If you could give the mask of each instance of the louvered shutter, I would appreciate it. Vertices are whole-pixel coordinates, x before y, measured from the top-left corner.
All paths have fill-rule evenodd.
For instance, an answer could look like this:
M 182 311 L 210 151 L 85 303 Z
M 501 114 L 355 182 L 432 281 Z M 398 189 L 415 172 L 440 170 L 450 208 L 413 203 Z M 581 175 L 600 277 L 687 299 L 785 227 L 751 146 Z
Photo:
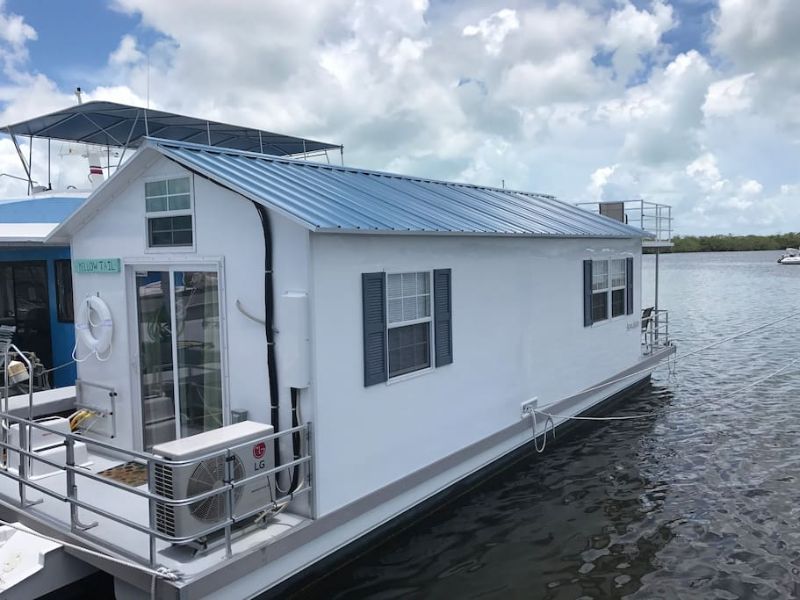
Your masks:
M 386 315 L 385 282 L 385 272 L 362 273 L 363 333 L 364 357 L 364 386 L 369 386 L 387 381 Z
M 584 327 L 591 326 L 593 322 L 592 317 L 592 260 L 583 260 L 583 274 L 584 308 Z
M 629 256 L 626 260 L 626 314 L 633 314 L 634 310 L 634 303 L 633 299 L 634 289 L 633 262 L 633 258 Z
M 439 367 L 453 363 L 452 332 L 452 310 L 451 287 L 451 269 L 436 269 L 434 273 L 434 299 L 434 332 L 435 366 Z

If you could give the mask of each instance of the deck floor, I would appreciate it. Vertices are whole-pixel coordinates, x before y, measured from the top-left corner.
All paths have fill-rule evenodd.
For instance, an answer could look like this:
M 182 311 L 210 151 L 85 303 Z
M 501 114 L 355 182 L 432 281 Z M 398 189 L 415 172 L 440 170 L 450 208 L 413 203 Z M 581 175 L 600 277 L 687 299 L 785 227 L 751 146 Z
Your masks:
M 148 502 L 145 498 L 77 474 L 76 479 L 79 499 L 108 512 L 145 526 L 149 523 Z M 86 509 L 79 509 L 79 519 L 83 524 L 98 523 L 85 533 L 93 542 L 108 545 L 113 550 L 115 546 L 136 557 L 145 565 L 149 559 L 149 536 L 122 524 L 96 514 Z M 195 554 L 191 549 L 156 540 L 157 561 L 159 565 L 178 572 L 185 578 L 189 579 L 225 559 L 224 542 L 201 554 Z M 306 518 L 286 512 L 277 515 L 267 526 L 253 529 L 233 539 L 232 548 L 234 554 L 262 545 L 283 536 L 294 528 L 309 522 Z M 33 516 L 56 522 L 68 531 L 70 522 L 69 504 L 28 487 L 26 493 L 28 501 L 44 500 L 27 508 L 26 512 Z M 51 475 L 33 479 L 36 484 L 66 496 L 66 472 L 59 471 Z M 10 504 L 19 506 L 18 483 L 0 472 L 0 498 Z M 87 469 L 95 473 L 123 464 L 125 461 L 98 454 L 90 454 Z M 146 491 L 147 485 L 138 487 Z

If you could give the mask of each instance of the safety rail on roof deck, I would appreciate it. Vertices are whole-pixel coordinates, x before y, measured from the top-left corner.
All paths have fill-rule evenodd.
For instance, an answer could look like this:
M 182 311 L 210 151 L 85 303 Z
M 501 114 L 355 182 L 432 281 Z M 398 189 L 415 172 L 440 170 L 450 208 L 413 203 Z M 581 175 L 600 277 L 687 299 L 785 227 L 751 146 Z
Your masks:
M 643 247 L 672 247 L 672 223 L 671 206 L 639 199 L 633 200 L 606 202 L 586 202 L 575 204 L 591 212 L 603 215 L 613 219 L 641 229 L 652 234 L 652 237 L 643 239 Z
M 283 507 L 296 497 L 311 490 L 310 422 L 259 438 L 269 442 L 287 436 L 299 434 L 305 443 L 300 443 L 301 451 L 297 458 L 245 478 L 235 479 L 233 469 L 235 450 L 252 442 L 234 446 L 187 460 L 172 461 L 146 452 L 121 449 L 110 444 L 71 433 L 64 433 L 31 420 L 14 416 L 6 412 L 0 412 L 0 423 L 7 432 L 12 424 L 20 425 L 19 444 L 11 444 L 5 435 L 0 443 L 7 457 L 14 451 L 29 460 L 19 459 L 19 473 L 10 472 L 7 458 L 0 463 L 0 478 L 7 477 L 18 483 L 18 500 L 0 491 L 1 498 L 26 510 L 43 502 L 42 498 L 32 502 L 27 499 L 27 491 L 33 490 L 70 505 L 69 520 L 62 523 L 63 533 L 71 533 L 94 544 L 153 568 L 157 567 L 156 541 L 160 540 L 170 543 L 185 543 L 223 530 L 227 558 L 232 556 L 232 526 L 255 515 Z M 157 464 L 173 467 L 199 464 L 213 458 L 224 457 L 226 466 L 226 476 L 222 486 L 184 499 L 172 499 L 149 491 L 133 487 L 102 476 L 75 464 L 75 442 L 83 442 L 90 448 L 126 457 L 146 465 L 149 480 L 153 477 Z M 206 530 L 188 537 L 169 536 L 156 529 L 156 505 L 186 506 L 224 493 L 226 510 L 225 518 Z M 148 500 L 149 524 L 141 524 L 79 498 L 77 475 Z M 79 509 L 116 522 L 149 537 L 149 550 L 146 557 L 116 544 L 87 532 L 98 523 L 82 523 L 79 517 Z M 244 514 L 237 514 L 234 505 L 235 490 L 265 476 L 278 494 L 262 507 Z M 66 448 L 66 464 L 62 464 L 30 451 L 28 441 L 30 437 L 30 429 L 36 429 L 56 436 Z M 28 479 L 29 465 L 35 460 L 66 473 L 64 494 L 41 484 L 55 474 L 35 480 Z M 302 467 L 304 471 L 300 485 L 294 490 L 285 493 L 276 485 L 277 473 Z M 120 502 L 121 514 L 127 502 Z
M 667 310 L 648 308 L 643 309 L 641 333 L 642 339 L 641 343 L 642 347 L 642 352 L 645 356 L 653 353 L 653 352 L 666 347 L 670 345 L 669 330 L 669 315 Z

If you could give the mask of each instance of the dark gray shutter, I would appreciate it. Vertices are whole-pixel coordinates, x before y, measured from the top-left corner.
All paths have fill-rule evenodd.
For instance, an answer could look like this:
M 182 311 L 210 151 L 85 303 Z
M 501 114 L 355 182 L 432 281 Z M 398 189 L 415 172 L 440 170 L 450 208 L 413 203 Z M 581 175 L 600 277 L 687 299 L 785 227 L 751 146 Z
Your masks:
M 591 326 L 593 322 L 592 317 L 592 260 L 583 260 L 583 274 L 584 308 L 584 327 Z
M 434 273 L 434 281 L 433 286 L 434 290 L 434 332 L 435 366 L 439 367 L 453 363 L 452 332 L 452 310 L 451 287 L 451 269 L 436 269 Z
M 634 310 L 633 294 L 634 292 L 633 263 L 633 258 L 629 256 L 626 260 L 626 314 L 633 314 Z
M 387 381 L 386 315 L 385 282 L 385 272 L 362 274 L 363 329 L 364 359 L 364 386 L 369 386 Z

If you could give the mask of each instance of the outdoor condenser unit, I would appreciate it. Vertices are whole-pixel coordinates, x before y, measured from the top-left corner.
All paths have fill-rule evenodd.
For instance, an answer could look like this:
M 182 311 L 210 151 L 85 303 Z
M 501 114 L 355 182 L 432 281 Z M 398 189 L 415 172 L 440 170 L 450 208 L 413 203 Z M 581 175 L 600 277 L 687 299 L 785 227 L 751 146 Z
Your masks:
M 227 490 L 223 488 L 226 477 L 226 449 L 231 449 L 234 482 L 273 468 L 273 442 L 265 438 L 273 433 L 272 426 L 250 421 L 243 422 L 154 446 L 152 453 L 170 461 L 187 461 L 211 454 L 215 456 L 186 464 L 154 464 L 150 480 L 150 492 L 174 500 L 187 499 L 211 490 L 220 489 L 221 493 L 179 507 L 155 501 L 156 527 L 159 532 L 174 537 L 195 539 L 218 523 L 222 527 L 227 515 Z M 232 513 L 236 518 L 268 506 L 274 498 L 274 476 L 259 477 L 235 489 Z

